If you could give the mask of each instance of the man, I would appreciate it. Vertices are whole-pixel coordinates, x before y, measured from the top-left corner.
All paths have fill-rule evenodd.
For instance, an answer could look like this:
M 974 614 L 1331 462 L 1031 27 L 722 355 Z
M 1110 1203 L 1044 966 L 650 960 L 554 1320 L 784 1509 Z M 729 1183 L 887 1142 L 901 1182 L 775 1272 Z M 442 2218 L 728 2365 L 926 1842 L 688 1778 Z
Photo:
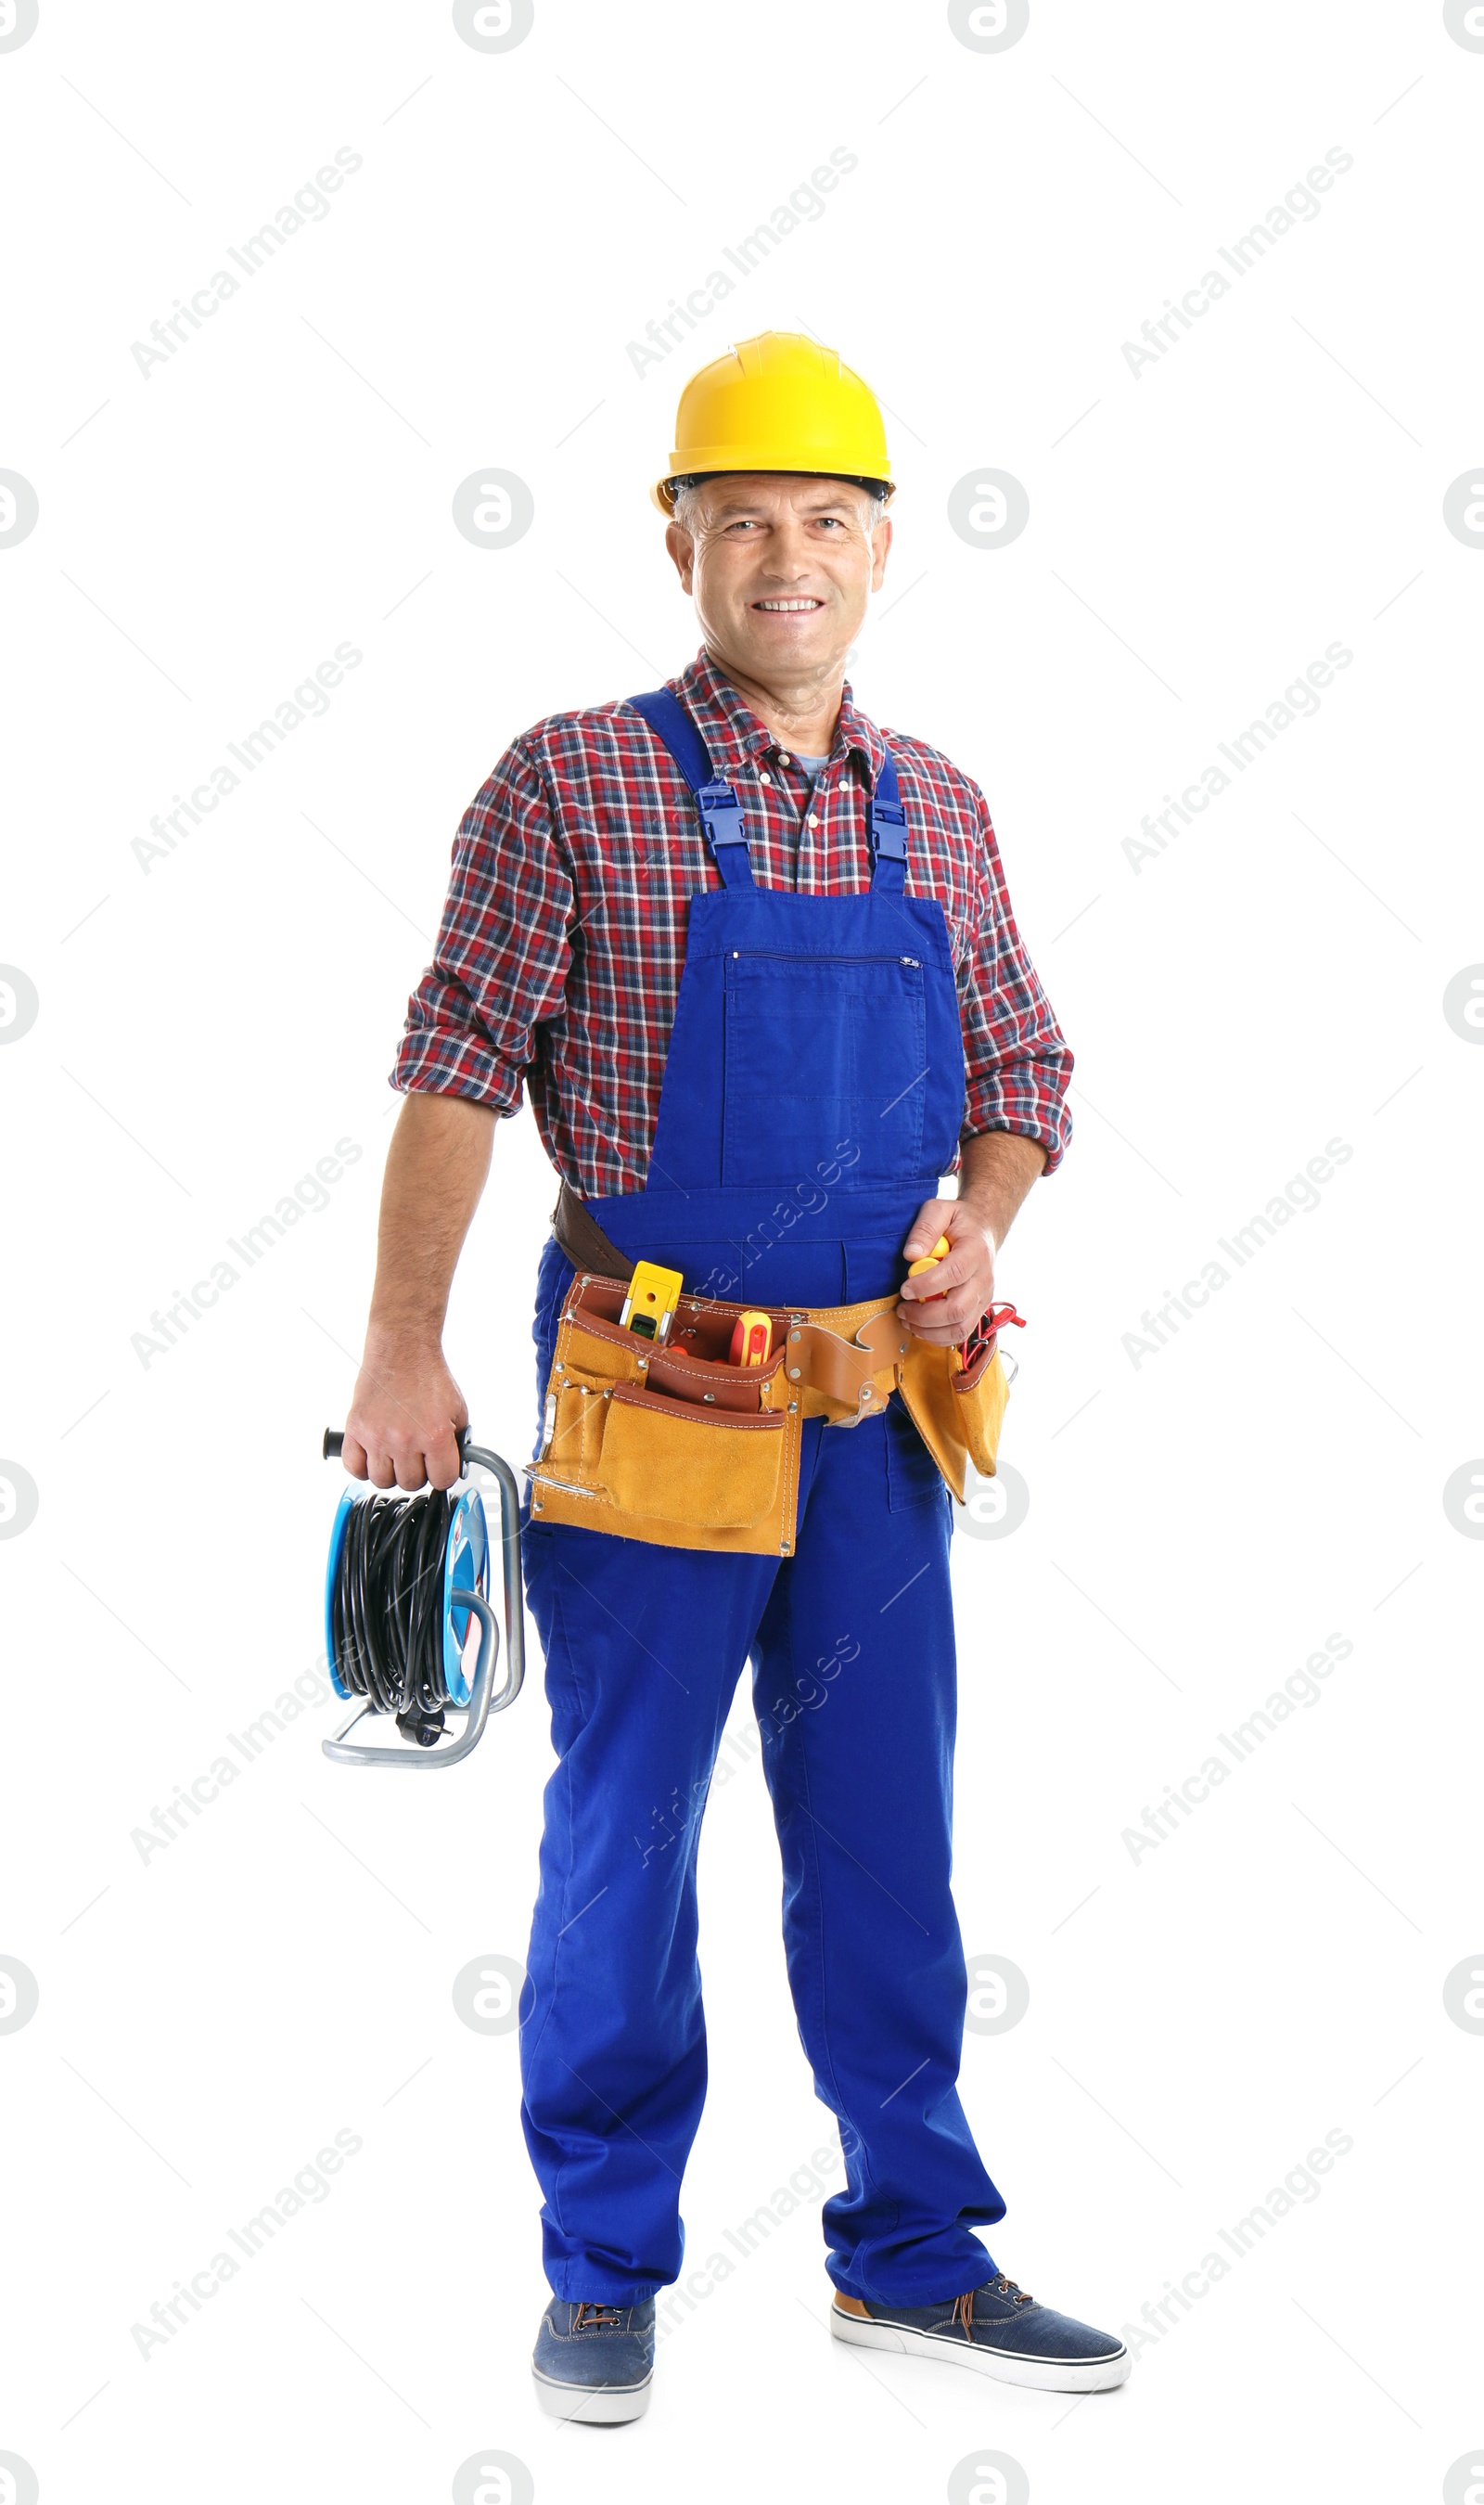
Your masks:
M 961 1343 L 993 1302 L 995 1253 L 1031 1182 L 1062 1155 L 1070 1058 L 1014 924 L 983 794 L 932 748 L 870 723 L 852 702 L 844 665 L 887 566 L 892 485 L 880 408 L 861 379 L 808 338 L 764 333 L 701 370 L 682 395 L 671 469 L 653 492 L 704 649 L 665 692 L 544 720 L 509 748 L 462 823 L 435 960 L 414 995 L 394 1083 L 407 1091 L 388 1160 L 367 1347 L 345 1431 L 345 1466 L 382 1487 L 452 1484 L 466 1409 L 440 1349 L 450 1279 L 488 1171 L 496 1117 L 517 1110 L 523 1078 L 563 1189 L 539 1268 L 535 1328 L 539 1404 L 573 1275 L 660 1261 L 696 1296 L 814 1308 L 896 1294 L 899 1324 L 940 1348 Z M 823 2206 L 837 2338 L 957 2362 L 1016 2382 L 1086 2392 L 1122 2382 L 1131 2362 L 1119 2341 L 1042 2307 L 999 2272 L 974 2229 L 1005 2215 L 956 2096 L 967 1978 L 949 1888 L 954 1657 L 949 1557 L 953 1500 L 897 1392 L 878 1416 L 803 1419 L 795 1547 L 777 1557 L 652 1544 L 522 1506 L 527 1593 L 543 1646 L 554 1743 L 522 2035 L 525 2135 L 540 2184 L 549 2305 L 533 2359 L 541 2404 L 554 2415 L 618 2422 L 643 2412 L 652 2379 L 654 2296 L 681 2271 L 678 2188 L 706 2093 L 695 1880 L 701 1812 L 738 1676 L 750 1659 L 783 1867 L 789 1981 L 818 2094 L 840 2120 L 848 2186 Z M 944 1236 L 949 1248 L 931 1273 L 904 1276 Z M 782 1709 L 818 1671 L 816 1710 Z

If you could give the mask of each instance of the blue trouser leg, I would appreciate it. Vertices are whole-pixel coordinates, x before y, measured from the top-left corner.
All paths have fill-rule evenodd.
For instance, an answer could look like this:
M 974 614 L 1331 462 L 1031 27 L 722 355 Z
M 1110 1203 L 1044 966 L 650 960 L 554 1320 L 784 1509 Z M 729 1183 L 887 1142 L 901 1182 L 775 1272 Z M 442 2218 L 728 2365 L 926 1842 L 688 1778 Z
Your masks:
M 522 2039 L 523 2124 L 542 2194 L 543 2251 L 548 2279 L 558 2297 L 634 2304 L 677 2277 L 682 2260 L 679 2185 L 703 2107 L 707 2071 L 697 1949 L 696 1857 L 702 1813 L 724 1723 L 776 1566 L 772 1560 L 660 1548 L 569 1526 L 537 1527 L 526 1536 L 527 1593 L 543 1645 L 557 1767 L 548 1783 Z
M 929 2304 L 985 2281 L 994 2266 L 972 2227 L 1003 2217 L 1005 2205 L 980 2159 L 956 2092 L 966 1994 L 965 1966 L 950 1888 L 955 1655 L 949 1572 L 950 1500 L 904 1415 L 824 1432 L 802 1517 L 796 1557 L 779 1570 L 760 1628 L 754 1693 L 783 1864 L 783 1931 L 795 2008 L 819 2097 L 839 2117 L 848 2186 L 823 2208 L 831 2276 L 846 2294 L 902 2305 Z

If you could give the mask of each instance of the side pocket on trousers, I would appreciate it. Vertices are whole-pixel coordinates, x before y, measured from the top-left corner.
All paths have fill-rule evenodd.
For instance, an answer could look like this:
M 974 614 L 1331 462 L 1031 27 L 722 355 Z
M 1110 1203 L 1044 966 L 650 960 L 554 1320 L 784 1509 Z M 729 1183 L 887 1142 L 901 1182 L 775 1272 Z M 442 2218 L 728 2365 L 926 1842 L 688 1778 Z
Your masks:
M 549 1236 L 542 1250 L 538 1263 L 533 1335 L 538 1346 L 544 1345 L 548 1351 L 554 1346 L 561 1309 L 575 1273 L 574 1266 L 558 1245 L 554 1236 Z
M 893 1513 L 937 1499 L 944 1491 L 944 1480 L 940 1469 L 900 1395 L 889 1399 L 884 1414 L 888 1508 Z

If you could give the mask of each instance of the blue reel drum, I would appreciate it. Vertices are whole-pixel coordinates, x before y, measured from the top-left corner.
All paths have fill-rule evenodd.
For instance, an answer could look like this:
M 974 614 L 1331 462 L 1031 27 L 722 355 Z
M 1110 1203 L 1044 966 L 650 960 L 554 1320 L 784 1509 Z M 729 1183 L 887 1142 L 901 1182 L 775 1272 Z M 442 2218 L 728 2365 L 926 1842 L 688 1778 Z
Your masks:
M 347 1488 L 342 1494 L 331 1531 L 327 1568 L 324 1601 L 324 1641 L 326 1657 L 334 1690 L 342 1699 L 349 1700 L 353 1692 L 344 1682 L 337 1666 L 333 1627 L 333 1609 L 334 1592 L 343 1555 L 349 1518 L 357 1499 L 353 1492 Z
M 456 1608 L 452 1597 L 456 1590 L 473 1590 L 487 1601 L 489 1589 L 489 1548 L 486 1519 L 480 1494 L 470 1487 L 460 1496 L 450 1522 L 445 1552 L 443 1594 L 444 1609 L 443 1651 L 445 1680 L 451 1702 L 462 1709 L 469 1703 L 471 1687 L 464 1663 L 472 1612 L 467 1607 Z

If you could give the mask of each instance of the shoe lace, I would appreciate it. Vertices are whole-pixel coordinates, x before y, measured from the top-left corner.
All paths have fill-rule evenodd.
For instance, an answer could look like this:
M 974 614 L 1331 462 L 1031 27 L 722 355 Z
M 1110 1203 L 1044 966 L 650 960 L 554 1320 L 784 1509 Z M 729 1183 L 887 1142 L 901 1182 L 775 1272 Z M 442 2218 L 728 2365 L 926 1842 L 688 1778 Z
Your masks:
M 583 2301 L 577 2304 L 572 2325 L 574 2334 L 588 2327 L 601 2330 L 616 2328 L 622 2319 L 623 2309 L 609 2304 Z
M 1034 2303 L 1034 2299 L 1004 2274 L 1000 2274 L 989 2284 L 991 2293 L 1010 2300 L 1018 2308 Z M 975 2290 L 970 2290 L 959 2296 L 955 2301 L 950 2321 L 961 2322 L 966 2339 L 973 2340 L 973 2312 Z

